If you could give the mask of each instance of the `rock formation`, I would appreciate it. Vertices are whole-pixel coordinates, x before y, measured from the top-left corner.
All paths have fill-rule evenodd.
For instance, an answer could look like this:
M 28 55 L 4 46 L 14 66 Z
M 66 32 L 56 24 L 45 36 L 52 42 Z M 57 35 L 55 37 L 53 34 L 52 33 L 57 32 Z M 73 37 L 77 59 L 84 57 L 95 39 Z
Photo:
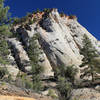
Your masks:
M 39 62 L 38 62 L 43 68 L 44 66 L 44 71 L 41 75 L 44 80 L 48 79 L 54 76 L 54 72 L 57 67 L 62 67 L 62 65 L 68 66 L 73 65 L 79 69 L 79 73 L 81 69 L 79 66 L 82 62 L 83 55 L 80 54 L 80 49 L 83 46 L 82 41 L 84 34 L 86 34 L 91 41 L 93 45 L 97 50 L 100 55 L 100 41 L 99 41 L 90 33 L 82 26 L 78 23 L 77 18 L 74 16 L 60 15 L 57 10 L 58 9 L 53 9 L 48 12 L 38 12 L 37 14 L 33 14 L 31 17 L 31 20 L 37 19 L 34 23 L 30 24 L 23 25 L 22 23 L 20 24 L 14 25 L 12 30 L 13 34 L 15 34 L 19 35 L 20 39 L 16 37 L 10 38 L 8 40 L 8 44 L 9 44 L 11 48 L 11 53 L 14 55 L 9 55 L 9 60 L 10 60 L 12 64 L 7 66 L 8 71 L 10 72 L 14 79 L 15 79 L 20 70 L 25 73 L 30 74 L 32 67 L 30 63 L 30 59 L 26 49 L 27 49 L 29 45 L 29 41 L 35 34 L 39 35 L 39 39 L 35 40 L 37 41 L 38 49 L 40 49 L 41 53 L 39 55 Z M 94 97 L 94 99 L 93 100 L 99 100 L 100 96 L 100 93 L 90 88 L 85 88 L 81 89 L 77 89 L 73 90 L 73 99 L 74 97 L 76 98 L 77 96 L 81 98 L 80 100 L 92 100 L 91 98 Z M 46 85 L 51 84 L 48 81 L 47 83 L 45 82 Z M 53 81 L 52 84 L 56 84 L 55 86 L 55 88 L 57 84 L 55 83 Z M 78 79 L 80 76 L 80 72 L 78 75 Z M 50 88 L 53 87 L 52 85 L 50 85 Z M 46 90 L 46 92 L 47 94 L 48 90 Z M 87 92 L 89 95 L 89 96 L 86 94 Z M 45 92 L 45 91 L 43 92 L 44 94 Z M 97 95 L 96 97 L 94 96 Z M 82 95 L 81 93 L 82 91 Z
M 79 53 L 80 48 L 82 48 L 82 39 L 84 34 L 86 34 L 92 42 L 94 46 L 95 46 L 99 53 L 100 53 L 100 42 L 91 34 L 82 26 L 79 24 L 76 17 L 66 16 L 67 15 L 62 16 L 61 17 L 57 10 L 58 9 L 53 9 L 47 14 L 48 13 L 43 13 L 41 18 L 38 13 L 38 15 L 36 16 L 40 17 L 40 19 L 31 25 L 28 25 L 28 28 L 22 27 L 24 28 L 19 27 L 21 26 L 19 25 L 14 26 L 14 32 L 20 34 L 23 44 L 25 44 L 27 47 L 29 44 L 29 40 L 34 34 L 38 34 L 40 35 L 39 44 L 42 48 L 45 56 L 47 60 L 44 65 L 47 69 L 47 73 L 50 68 L 49 66 L 50 66 L 54 69 L 59 66 L 60 68 L 62 64 L 63 64 L 67 66 L 71 65 L 75 65 L 77 67 L 81 64 L 81 60 L 83 56 Z M 48 65 L 47 63 L 48 61 Z

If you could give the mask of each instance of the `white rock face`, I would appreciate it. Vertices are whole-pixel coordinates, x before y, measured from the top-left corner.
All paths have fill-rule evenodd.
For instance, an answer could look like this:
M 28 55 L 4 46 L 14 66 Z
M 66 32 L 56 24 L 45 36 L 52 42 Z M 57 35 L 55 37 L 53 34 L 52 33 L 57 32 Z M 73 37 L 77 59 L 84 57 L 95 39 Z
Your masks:
M 39 54 L 39 58 L 41 62 L 38 63 L 43 67 L 44 71 L 41 75 L 42 78 L 47 78 L 53 76 L 54 76 L 54 72 L 53 71 L 50 63 L 46 55 L 43 50 L 39 50 L 41 53 Z M 31 30 L 31 31 L 25 29 L 21 29 L 18 27 L 15 31 L 19 32 L 22 39 L 22 42 L 26 45 L 24 46 L 29 46 L 29 39 L 33 37 L 37 32 L 35 31 L 36 25 L 37 24 L 34 24 L 30 26 Z M 18 51 L 25 51 L 23 53 L 23 55 L 26 57 L 20 57 L 20 60 L 27 59 L 25 60 L 29 61 L 28 58 L 29 60 L 28 55 L 25 54 L 27 53 L 24 53 L 26 51 L 24 50 L 21 48 L 21 49 L 18 47 L 20 50 Z M 41 48 L 41 44 L 40 46 L 38 39 L 36 42 L 38 47 L 38 49 Z M 18 45 L 17 43 L 16 45 Z M 17 41 L 18 43 L 18 40 Z
M 18 67 L 14 65 L 6 65 L 6 67 L 11 76 L 12 79 L 15 80 L 17 75 L 18 75 L 19 71 Z
M 20 30 L 19 31 L 17 27 L 15 30 L 21 34 L 22 39 L 27 46 L 28 44 L 29 38 L 30 38 L 35 34 L 40 34 L 40 37 L 39 44 L 43 49 L 44 55 L 43 53 L 44 57 L 43 59 L 45 59 L 43 63 L 45 67 L 47 70 L 44 72 L 50 73 L 50 70 L 53 68 L 53 69 L 58 66 L 62 66 L 63 64 L 67 66 L 72 65 L 74 65 L 78 67 L 82 62 L 81 60 L 83 56 L 79 54 L 80 50 L 81 46 L 82 48 L 82 43 L 83 35 L 86 34 L 92 42 L 94 46 L 95 46 L 99 53 L 100 53 L 100 41 L 99 41 L 91 34 L 82 26 L 79 24 L 76 18 L 70 18 L 67 16 L 61 17 L 57 10 L 58 9 L 54 9 L 49 13 L 48 17 L 43 18 L 39 21 L 41 22 L 34 23 L 31 25 L 30 26 L 30 30 L 28 30 L 24 28 Z M 52 68 L 51 67 L 52 65 Z
M 9 46 L 10 44 L 13 49 L 13 51 L 15 58 L 15 59 L 17 62 L 21 70 L 26 71 L 24 72 L 29 72 L 31 69 L 31 65 L 30 67 L 29 61 L 30 61 L 28 56 L 25 50 L 24 50 L 22 45 L 21 42 L 19 42 L 16 38 L 12 38 L 8 40 L 9 44 Z
M 9 63 L 9 64 L 4 65 L 0 65 L 0 67 L 6 68 L 9 73 L 10 74 L 12 79 L 15 80 L 18 73 L 19 73 L 19 69 L 15 61 L 14 57 L 10 54 L 8 55 Z
M 76 19 L 68 19 L 68 17 L 60 17 L 59 12 L 58 14 L 57 10 L 53 10 L 49 15 L 49 17 L 48 17 L 42 21 L 42 25 L 39 25 L 43 27 L 38 27 L 37 29 L 38 33 L 40 33 L 42 40 L 41 38 L 42 42 L 43 43 L 41 43 L 44 48 L 44 50 L 49 59 L 53 64 L 54 66 L 58 66 L 60 64 L 61 67 L 61 64 L 65 64 L 66 66 L 71 65 L 73 64 L 77 66 L 81 64 L 81 61 L 82 57 L 79 52 L 80 47 L 82 47 L 82 39 L 84 34 L 86 34 L 91 40 L 94 46 L 97 48 L 98 52 L 100 52 L 100 47 L 98 45 L 99 43 L 96 38 L 91 35 L 93 34 L 91 34 L 83 27 L 78 23 Z

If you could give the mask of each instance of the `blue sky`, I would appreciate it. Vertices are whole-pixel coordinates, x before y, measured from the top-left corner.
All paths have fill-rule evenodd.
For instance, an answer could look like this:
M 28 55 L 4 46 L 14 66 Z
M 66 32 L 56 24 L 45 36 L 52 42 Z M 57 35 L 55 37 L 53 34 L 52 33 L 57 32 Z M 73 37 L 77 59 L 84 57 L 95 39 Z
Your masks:
M 78 17 L 78 21 L 86 28 L 87 28 L 89 32 L 93 34 L 96 38 L 100 40 L 100 0 L 5 0 L 5 4 L 9 6 L 10 6 L 10 12 L 12 13 L 12 17 L 16 16 L 19 17 L 25 16 L 27 12 L 32 12 L 36 10 L 38 8 L 42 10 L 44 8 L 58 8 L 59 12 L 60 12 L 64 11 L 63 12 L 69 15 L 72 14 L 76 15 Z

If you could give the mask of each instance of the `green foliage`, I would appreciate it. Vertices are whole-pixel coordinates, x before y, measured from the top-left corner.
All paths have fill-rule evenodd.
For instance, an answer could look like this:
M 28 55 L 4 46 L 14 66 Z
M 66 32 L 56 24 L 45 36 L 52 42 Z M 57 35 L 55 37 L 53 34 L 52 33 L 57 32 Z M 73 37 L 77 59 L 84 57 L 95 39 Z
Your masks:
M 16 17 L 17 18 L 13 18 L 13 24 L 15 25 L 20 24 L 20 19 Z
M 6 67 L 0 67 L 0 80 L 8 82 L 11 82 L 12 81 L 12 77 L 10 73 L 8 71 Z
M 33 89 L 33 83 L 30 81 L 26 79 L 25 81 L 24 79 L 25 84 L 25 88 L 29 89 Z
M 8 20 L 8 13 L 9 7 L 7 6 L 8 7 L 4 7 L 4 0 L 0 0 L 0 25 L 5 24 Z
M 9 53 L 8 47 L 9 49 L 7 42 L 5 40 L 1 39 L 0 42 L 0 63 L 3 64 L 8 64 L 8 61 L 7 56 Z
M 28 17 L 26 15 L 25 17 L 19 18 L 15 17 L 17 18 L 13 18 L 13 25 L 21 24 L 25 23 L 28 19 Z
M 40 9 L 38 7 L 36 11 L 38 14 L 40 11 Z
M 84 57 L 82 60 L 83 62 L 80 67 L 83 67 L 87 65 L 88 67 L 83 70 L 85 71 L 84 74 L 80 77 L 83 77 L 87 75 L 91 75 L 92 77 L 92 83 L 95 79 L 94 74 L 95 76 L 96 70 L 94 70 L 98 67 L 97 66 L 95 58 L 99 56 L 98 55 L 97 51 L 91 42 L 91 40 L 86 36 L 88 35 L 84 35 L 83 38 L 83 48 L 81 48 L 80 52 Z
M 78 69 L 73 66 L 63 66 L 65 65 L 62 66 L 58 69 L 56 69 L 56 76 L 57 76 L 60 77 L 58 76 L 64 77 L 71 82 L 74 83 L 75 77 L 78 71 Z M 62 74 L 62 72 L 63 72 L 63 73 Z
M 2 86 L 6 86 L 4 85 L 7 83 L 3 82 L 1 84 Z
M 33 14 L 29 13 L 24 17 L 20 18 L 15 17 L 17 18 L 13 18 L 13 25 L 17 25 L 18 24 L 22 25 L 22 26 L 27 24 L 30 25 L 36 22 L 37 19 L 36 18 L 32 19 L 32 15 Z
M 32 81 L 28 78 L 26 73 L 18 73 L 16 82 L 15 83 L 17 86 L 22 87 L 29 89 L 33 89 L 33 85 Z
M 33 83 L 33 90 L 37 91 L 37 92 L 44 89 L 43 88 L 43 87 L 41 79 L 39 74 L 35 74 L 37 75 L 33 74 L 32 78 L 33 80 L 32 79 Z
M 9 26 L 8 25 L 4 25 L 4 24 L 0 26 L 0 39 L 6 39 L 4 38 L 9 37 L 13 34 L 9 31 Z
M 36 22 L 37 19 L 35 17 L 32 21 L 32 19 L 29 20 L 28 24 L 31 25 Z
M 65 15 L 64 12 L 61 12 L 60 15 L 62 17 Z
M 72 100 L 81 100 L 79 98 L 75 98 Z
M 63 77 L 59 77 L 58 82 L 57 90 L 58 89 L 60 93 L 60 99 L 65 100 L 70 100 L 72 95 L 71 96 L 72 92 L 72 85 Z
M 47 13 L 48 13 L 52 10 L 49 8 L 44 8 L 44 10 L 43 11 Z
M 52 97 L 54 99 L 58 98 L 57 95 L 56 95 L 54 90 L 53 89 L 49 89 L 48 92 L 48 96 Z
M 60 99 L 66 100 L 70 100 L 71 94 L 73 87 L 72 89 L 72 85 L 76 85 L 75 84 L 74 80 L 75 82 L 75 77 L 78 71 L 78 69 L 73 66 L 63 66 L 65 65 L 59 67 L 59 70 L 57 67 L 55 71 L 55 76 L 58 80 L 58 84 L 57 88 L 60 93 L 60 97 L 59 95 Z
M 39 36 L 35 35 L 30 39 L 29 43 L 28 52 L 29 57 L 33 63 L 37 64 L 38 60 L 39 52 L 41 51 L 39 51 L 37 43 L 38 37 Z
M 31 61 L 30 64 L 31 62 L 32 70 L 32 75 L 33 85 L 33 89 L 37 91 L 41 90 L 42 88 L 42 84 L 41 86 L 42 82 L 41 84 L 40 74 L 43 72 L 43 68 L 38 64 L 39 60 L 40 49 L 39 48 L 37 44 L 37 39 L 40 37 L 36 35 L 34 35 L 34 37 L 30 39 L 29 44 L 30 44 L 28 48 L 28 54 Z
M 0 0 L 0 63 L 2 64 L 6 64 L 7 60 L 7 56 L 9 53 L 9 52 L 8 48 L 9 50 L 8 45 L 6 39 L 7 37 L 11 36 L 11 31 L 10 33 L 9 29 L 8 20 L 9 22 L 8 13 L 9 7 L 4 7 L 4 0 Z
M 8 72 L 6 68 L 4 67 L 0 67 L 0 79 L 2 79 L 6 74 L 7 76 Z

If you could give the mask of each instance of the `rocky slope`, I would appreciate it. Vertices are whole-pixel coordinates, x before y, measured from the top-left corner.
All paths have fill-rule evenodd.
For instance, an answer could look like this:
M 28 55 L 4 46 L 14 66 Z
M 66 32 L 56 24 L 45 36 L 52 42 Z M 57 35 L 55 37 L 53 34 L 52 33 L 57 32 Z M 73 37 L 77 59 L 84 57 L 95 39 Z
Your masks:
M 44 72 L 48 72 L 49 76 L 51 72 L 51 76 L 53 75 L 52 70 L 59 66 L 60 68 L 62 64 L 63 64 L 67 66 L 70 65 L 75 65 L 77 68 L 82 63 L 81 60 L 83 56 L 81 55 L 80 55 L 79 51 L 82 46 L 82 39 L 84 34 L 86 34 L 89 38 L 94 46 L 95 46 L 99 53 L 100 53 L 100 42 L 91 34 L 82 26 L 78 23 L 77 18 L 74 16 L 65 16 L 67 15 L 60 16 L 60 15 L 57 10 L 58 9 L 52 9 L 49 14 L 45 13 L 41 13 L 33 14 L 32 18 L 36 17 L 39 20 L 34 23 L 33 24 L 21 27 L 20 24 L 14 26 L 13 32 L 19 34 L 21 38 L 23 44 L 27 46 L 28 46 L 29 42 L 29 39 L 35 34 L 39 34 L 40 36 L 40 38 L 38 42 L 40 46 L 41 46 L 43 51 L 42 58 L 43 59 L 44 59 L 42 63 L 43 66 L 47 68 L 45 68 L 46 71 Z M 20 54 L 21 52 L 21 51 L 26 52 L 25 50 L 19 48 L 21 47 L 15 44 L 18 42 L 14 43 L 14 42 L 16 39 L 9 39 L 9 41 L 11 40 L 12 43 L 10 43 L 16 46 L 14 46 L 15 50 L 18 48 L 20 49 Z M 28 61 L 27 54 L 23 53 L 25 54 L 23 55 L 25 60 L 25 58 L 27 58 L 26 61 Z M 21 62 L 21 61 L 23 58 L 21 58 L 19 62 Z M 47 74 L 48 73 L 44 74 L 47 75 Z M 24 65 L 23 63 L 22 65 Z M 16 57 L 15 58 L 16 60 Z
M 39 12 L 35 14 L 32 14 L 31 18 L 31 20 L 36 19 L 36 21 L 30 25 L 29 24 L 25 25 L 22 25 L 22 23 L 15 25 L 14 25 L 12 30 L 13 34 L 15 34 L 19 35 L 20 39 L 16 38 L 18 37 L 13 37 L 8 39 L 8 44 L 10 45 L 11 49 L 11 55 L 9 55 L 9 58 L 13 64 L 11 62 L 10 68 L 7 64 L 8 68 L 7 66 L 9 72 L 13 74 L 12 75 L 16 80 L 16 77 L 20 71 L 30 74 L 32 66 L 31 66 L 29 57 L 26 49 L 29 45 L 29 41 L 33 36 L 37 34 L 39 35 L 39 39 L 37 41 L 36 39 L 37 43 L 39 49 L 42 48 L 40 51 L 42 52 L 39 55 L 39 63 L 43 68 L 44 66 L 44 71 L 41 75 L 43 79 L 49 79 L 49 78 L 54 76 L 54 72 L 57 67 L 61 67 L 63 65 L 67 66 L 71 65 L 75 65 L 79 70 L 79 72 L 76 78 L 80 80 L 81 68 L 78 66 L 83 62 L 81 61 L 83 57 L 84 56 L 80 55 L 80 47 L 81 49 L 83 45 L 82 43 L 83 35 L 85 34 L 88 36 L 92 43 L 95 47 L 97 50 L 99 54 L 100 52 L 100 42 L 82 26 L 78 23 L 77 18 L 74 16 L 68 16 L 64 14 L 62 17 L 58 12 L 57 9 L 52 9 L 49 13 L 45 12 Z M 97 95 L 93 100 L 99 100 L 100 96 L 100 92 L 95 91 L 94 89 L 88 88 L 81 88 L 83 89 L 79 89 L 73 90 L 73 98 L 78 96 L 82 95 L 81 96 L 80 99 L 81 100 L 92 100 L 91 98 L 95 95 Z M 87 98 L 86 92 L 87 92 L 89 97 Z M 51 83 L 50 87 L 53 86 L 54 82 L 53 84 Z M 80 93 L 80 92 L 85 92 L 81 95 Z M 48 94 L 46 90 L 46 95 Z M 44 94 L 45 92 L 45 91 L 43 92 Z
M 52 98 L 47 96 L 41 95 L 43 94 L 36 93 L 33 91 L 29 89 L 25 89 L 17 87 L 15 85 L 7 83 L 4 84 L 3 82 L 0 82 L 0 100 L 48 100 L 46 99 L 51 100 L 52 100 Z

